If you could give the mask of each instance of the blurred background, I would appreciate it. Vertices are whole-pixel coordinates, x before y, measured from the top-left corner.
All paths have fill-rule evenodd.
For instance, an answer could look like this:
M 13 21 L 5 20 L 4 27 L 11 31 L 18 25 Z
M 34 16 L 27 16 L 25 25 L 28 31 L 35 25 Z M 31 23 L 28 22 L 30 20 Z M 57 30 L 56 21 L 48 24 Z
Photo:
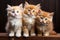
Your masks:
M 59 4 L 60 0 L 0 0 L 0 32 L 6 32 L 5 29 L 6 24 L 7 20 L 7 14 L 6 7 L 7 9 L 7 4 L 12 5 L 20 5 L 18 4 L 23 3 L 24 5 L 25 1 L 26 1 L 31 4 L 34 4 L 35 5 L 39 3 L 41 4 L 41 9 L 49 12 L 54 12 L 54 16 L 53 20 L 54 26 L 54 30 L 58 33 L 60 33 L 60 12 L 59 8 L 60 10 L 60 5 Z

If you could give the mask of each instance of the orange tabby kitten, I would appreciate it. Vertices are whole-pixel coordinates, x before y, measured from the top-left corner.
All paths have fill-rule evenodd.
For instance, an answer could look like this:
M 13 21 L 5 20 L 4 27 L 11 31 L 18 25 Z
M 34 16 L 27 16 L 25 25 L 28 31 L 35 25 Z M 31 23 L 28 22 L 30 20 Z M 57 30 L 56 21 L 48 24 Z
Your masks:
M 53 31 L 53 23 L 52 18 L 53 20 L 53 15 L 54 13 L 53 12 L 51 13 L 40 10 L 40 12 L 37 17 L 36 21 L 37 27 L 36 26 L 37 30 L 37 35 L 40 36 L 43 34 L 45 36 L 49 36 L 51 34 L 55 34 L 57 33 Z
M 6 27 L 6 31 L 10 32 L 9 33 L 10 38 L 11 37 L 14 36 L 15 32 L 16 33 L 16 37 L 20 37 L 21 36 L 21 32 L 22 22 L 22 18 L 23 8 L 21 3 L 19 6 L 12 6 L 8 5 L 7 11 L 8 21 Z
M 38 11 L 40 8 L 40 4 L 34 5 L 29 4 L 26 2 L 25 1 L 24 12 L 23 17 L 24 15 L 23 19 L 24 23 L 23 26 L 24 24 L 23 30 L 23 34 L 24 32 L 23 36 L 28 37 L 29 35 L 30 32 L 30 36 L 35 36 L 36 34 L 35 33 L 35 29 L 34 24 L 35 26 L 35 21 L 36 15 Z

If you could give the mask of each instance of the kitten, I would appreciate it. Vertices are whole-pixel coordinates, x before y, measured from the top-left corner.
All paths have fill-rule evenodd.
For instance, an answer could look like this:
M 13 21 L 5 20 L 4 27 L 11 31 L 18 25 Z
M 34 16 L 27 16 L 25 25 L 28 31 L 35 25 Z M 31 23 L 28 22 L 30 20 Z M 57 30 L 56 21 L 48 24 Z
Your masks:
M 51 13 L 40 10 L 40 12 L 37 17 L 36 22 L 37 28 L 36 26 L 37 30 L 37 35 L 40 36 L 44 35 L 45 36 L 49 36 L 51 34 L 56 34 L 55 30 L 54 32 L 53 29 L 53 20 L 52 22 L 54 13 L 52 11 Z
M 23 30 L 23 34 L 24 32 L 23 36 L 28 37 L 29 35 L 30 32 L 30 36 L 35 36 L 36 34 L 35 33 L 35 29 L 34 24 L 35 26 L 35 21 L 36 15 L 38 11 L 40 8 L 40 4 L 34 5 L 28 4 L 30 3 L 25 2 L 24 11 L 23 17 L 24 15 L 23 19 L 24 23 L 23 26 L 24 24 Z
M 23 8 L 21 3 L 19 6 L 13 6 L 7 5 L 7 11 L 8 21 L 6 27 L 6 31 L 10 32 L 9 33 L 10 38 L 11 37 L 15 35 L 16 32 L 16 37 L 20 37 L 21 35 L 22 24 L 22 20 Z

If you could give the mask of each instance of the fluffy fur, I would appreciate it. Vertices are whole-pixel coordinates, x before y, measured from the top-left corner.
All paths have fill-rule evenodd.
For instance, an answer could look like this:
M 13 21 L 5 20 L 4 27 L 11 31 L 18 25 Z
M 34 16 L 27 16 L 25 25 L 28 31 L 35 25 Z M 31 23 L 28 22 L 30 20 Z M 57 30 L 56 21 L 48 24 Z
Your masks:
M 40 7 L 40 4 L 34 5 L 28 4 L 26 1 L 25 4 L 24 8 L 23 21 L 23 27 L 24 25 L 23 30 L 23 36 L 28 37 L 30 33 L 30 36 L 35 36 L 36 35 L 35 33 L 35 29 L 34 25 L 35 27 L 35 22 L 36 14 L 37 14 Z
M 13 6 L 7 5 L 7 11 L 8 21 L 6 27 L 6 31 L 10 32 L 9 33 L 9 34 L 10 37 L 14 36 L 15 32 L 16 33 L 16 37 L 20 37 L 21 35 L 22 24 L 22 20 L 23 8 L 21 3 L 19 6 Z
M 24 37 L 35 36 L 36 35 L 35 30 L 37 33 L 38 36 L 44 35 L 45 36 L 49 36 L 51 34 L 56 34 L 56 33 L 53 29 L 53 20 L 52 22 L 54 13 L 52 11 L 51 13 L 41 10 L 41 8 L 40 4 L 34 5 L 30 4 L 26 2 L 25 1 L 24 10 L 21 3 L 19 6 L 12 6 L 8 5 L 7 10 L 8 21 L 6 25 L 6 30 L 9 34 L 10 37 L 14 36 L 16 32 L 16 37 L 20 37 L 21 35 L 21 31 L 23 31 L 23 35 Z M 36 26 L 36 30 L 35 29 Z M 23 27 L 22 28 L 22 26 L 23 26 Z
M 37 31 L 37 35 L 40 36 L 44 35 L 45 36 L 49 36 L 51 34 L 55 34 L 57 33 L 53 31 L 53 20 L 52 22 L 54 13 L 52 11 L 51 13 L 40 10 L 40 12 L 37 17 L 36 21 L 37 27 L 36 25 Z

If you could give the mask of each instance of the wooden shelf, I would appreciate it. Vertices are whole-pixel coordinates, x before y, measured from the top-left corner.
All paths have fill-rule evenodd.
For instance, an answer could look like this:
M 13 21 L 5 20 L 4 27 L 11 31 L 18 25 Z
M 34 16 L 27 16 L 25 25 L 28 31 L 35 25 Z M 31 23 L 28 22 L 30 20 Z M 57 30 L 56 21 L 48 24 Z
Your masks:
M 39 36 L 30 37 L 24 38 L 26 37 L 19 37 L 21 38 L 13 37 L 8 37 L 8 34 L 6 33 L 0 33 L 0 40 L 60 40 L 60 34 L 48 36 L 41 36 L 37 37 Z

